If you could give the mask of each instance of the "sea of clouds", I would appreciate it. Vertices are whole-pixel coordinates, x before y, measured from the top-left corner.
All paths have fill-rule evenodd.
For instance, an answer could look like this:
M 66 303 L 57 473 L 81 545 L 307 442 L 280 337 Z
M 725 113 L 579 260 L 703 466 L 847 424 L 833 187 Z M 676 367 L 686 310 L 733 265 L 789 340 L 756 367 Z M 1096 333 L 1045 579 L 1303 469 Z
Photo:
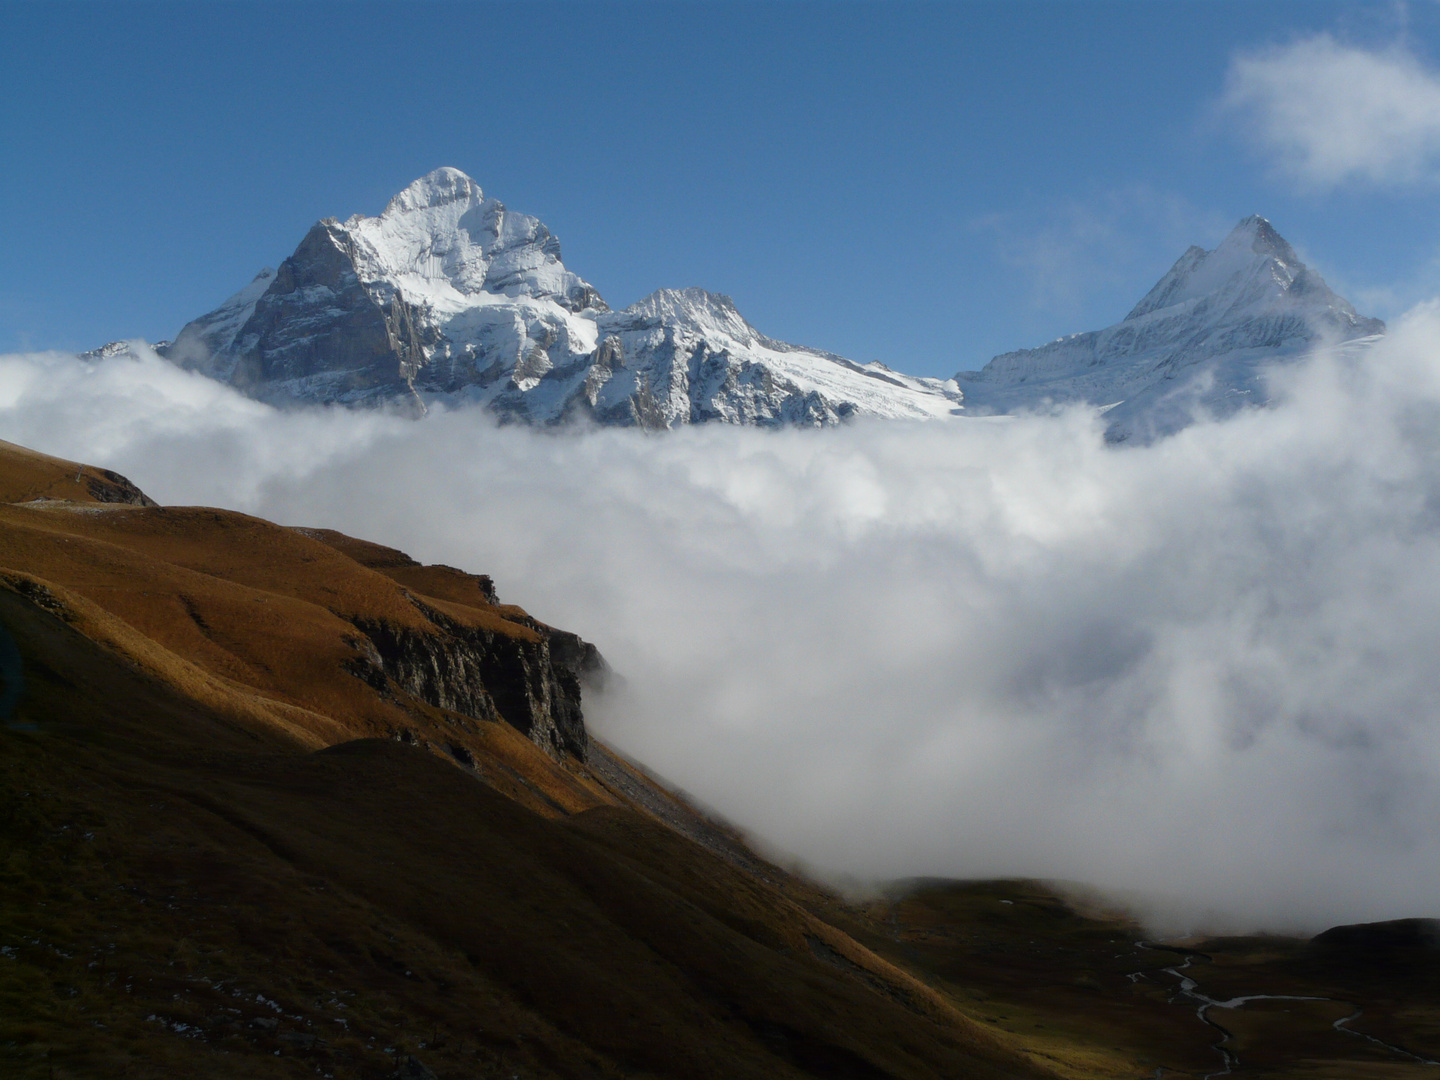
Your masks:
M 1362 361 L 1324 354 L 1275 375 L 1282 406 L 1197 425 L 1147 448 L 1106 446 L 1093 410 L 1008 419 L 768 431 L 712 425 L 653 435 L 624 430 L 549 433 L 495 425 L 480 411 L 437 413 L 422 421 L 343 410 L 278 412 L 149 355 L 90 362 L 59 354 L 0 356 L 0 438 L 122 471 L 161 502 L 225 505 L 291 524 L 333 527 L 495 577 L 502 598 L 596 642 L 626 683 L 587 710 L 594 730 L 770 844 L 829 874 L 876 880 L 911 875 L 1056 877 L 1138 892 L 1166 926 L 1313 928 L 1342 921 L 1440 914 L 1440 307 L 1416 308 Z

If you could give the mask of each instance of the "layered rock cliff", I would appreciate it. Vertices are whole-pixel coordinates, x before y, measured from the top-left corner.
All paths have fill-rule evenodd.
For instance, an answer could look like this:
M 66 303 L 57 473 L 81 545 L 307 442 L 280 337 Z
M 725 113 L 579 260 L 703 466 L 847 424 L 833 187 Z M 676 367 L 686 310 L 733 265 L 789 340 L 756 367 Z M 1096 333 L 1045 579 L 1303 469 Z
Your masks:
M 402 595 L 424 620 L 419 623 L 350 612 L 343 615 L 364 637 L 352 640 L 357 655 L 346 665 L 352 673 L 380 692 L 412 697 L 450 713 L 484 722 L 504 721 L 554 756 L 585 760 L 589 741 L 583 718 L 582 692 L 602 688 L 608 668 L 596 647 L 572 633 L 551 628 L 512 606 L 500 605 L 489 578 L 446 567 L 427 567 L 396 550 L 360 541 L 329 530 L 300 529 L 302 534 L 332 546 L 357 562 L 400 583 L 433 589 L 431 597 L 403 587 Z

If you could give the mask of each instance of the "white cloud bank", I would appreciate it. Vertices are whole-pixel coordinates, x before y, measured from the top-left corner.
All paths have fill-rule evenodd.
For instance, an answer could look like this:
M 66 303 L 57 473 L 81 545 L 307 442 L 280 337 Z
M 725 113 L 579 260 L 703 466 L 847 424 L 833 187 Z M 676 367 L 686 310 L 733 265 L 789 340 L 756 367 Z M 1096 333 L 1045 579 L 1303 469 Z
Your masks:
M 1326 189 L 1351 183 L 1385 186 L 1431 182 L 1440 177 L 1440 74 L 1401 46 L 1373 50 L 1342 44 L 1326 33 L 1277 47 L 1235 56 L 1229 69 L 1222 105 L 1239 116 L 1247 131 L 1283 173 L 1311 188 Z
M 289 523 L 332 526 L 495 576 L 502 596 L 595 641 L 630 682 L 627 695 L 591 712 L 597 730 L 734 819 L 817 866 L 858 875 L 1055 876 L 1167 895 L 1170 916 L 1279 928 L 1440 912 L 1440 309 L 1408 315 L 1357 369 L 1327 358 L 1287 375 L 1287 405 L 1193 428 L 1147 449 L 1107 449 L 1089 411 L 1044 418 L 772 432 L 709 426 L 654 437 L 624 430 L 561 435 L 492 427 L 479 413 L 449 413 L 416 423 L 371 414 L 275 412 L 153 358 L 88 365 L 62 355 L 0 357 L 0 437 L 121 470 L 160 500 L 235 506 Z

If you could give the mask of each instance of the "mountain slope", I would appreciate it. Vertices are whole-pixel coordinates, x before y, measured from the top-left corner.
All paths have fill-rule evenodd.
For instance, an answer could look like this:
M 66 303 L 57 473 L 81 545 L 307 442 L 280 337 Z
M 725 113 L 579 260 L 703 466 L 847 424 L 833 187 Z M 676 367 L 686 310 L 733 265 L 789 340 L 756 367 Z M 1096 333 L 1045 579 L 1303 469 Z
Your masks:
M 995 1078 L 1052 1076 L 936 992 L 816 913 L 821 891 L 750 854 L 726 832 L 588 736 L 579 713 L 580 686 L 604 670 L 592 647 L 496 600 L 490 580 L 326 530 L 295 530 L 227 511 L 102 502 L 82 483 L 79 500 L 32 496 L 92 471 L 5 444 L 0 452 L 0 1073 L 18 1078 L 131 1077 L 511 1077 Z
M 592 648 L 496 601 L 490 580 L 326 530 L 296 530 L 221 511 L 153 507 L 124 479 L 0 443 L 0 1074 L 18 1080 L 329 1077 L 345 1080 L 497 1080 L 661 1078 L 1123 1080 L 1141 1075 L 1212 1075 L 1236 1055 L 1245 1069 L 1284 1078 L 1428 1077 L 1440 1033 L 1440 989 L 1429 921 L 1335 929 L 1311 942 L 1274 937 L 1149 944 L 1133 920 L 1035 882 L 906 882 L 851 904 L 774 865 L 593 738 L 557 743 L 552 726 L 522 723 L 544 643 L 553 663 L 592 682 L 604 670 Z M 80 478 L 104 476 L 133 501 L 105 502 Z M 1202 1023 L 1196 993 L 1224 1002 Z M 531 663 L 484 667 L 485 651 Z M 1281 1003 L 1244 995 L 1297 994 Z
M 979 372 L 960 372 L 955 377 L 964 392 L 967 414 L 1011 413 L 1079 401 L 1111 408 L 1107 415 L 1111 441 L 1146 441 L 1184 427 L 1197 412 L 1224 416 L 1247 404 L 1268 402 L 1262 374 L 1267 364 L 1295 359 L 1321 341 L 1362 346 L 1384 332 L 1384 323 L 1360 315 L 1310 270 L 1264 218 L 1254 216 L 1242 220 L 1213 252 L 1192 246 L 1121 322 L 1102 330 L 1072 335 L 1040 347 L 997 355 Z
M 486 404 L 508 419 L 544 425 L 583 415 L 601 423 L 659 428 L 712 420 L 732 423 L 828 425 L 854 415 L 921 418 L 946 415 L 961 402 L 953 383 L 898 375 L 879 364 L 864 365 L 766 338 L 748 325 L 728 298 L 696 289 L 659 291 L 621 312 L 611 312 L 593 287 L 563 266 L 558 240 L 535 218 L 509 211 L 458 170 L 442 167 L 398 193 L 379 216 L 319 221 L 276 271 L 266 270 L 217 309 L 188 324 L 161 352 L 179 364 L 214 376 L 266 401 L 363 404 L 442 401 Z

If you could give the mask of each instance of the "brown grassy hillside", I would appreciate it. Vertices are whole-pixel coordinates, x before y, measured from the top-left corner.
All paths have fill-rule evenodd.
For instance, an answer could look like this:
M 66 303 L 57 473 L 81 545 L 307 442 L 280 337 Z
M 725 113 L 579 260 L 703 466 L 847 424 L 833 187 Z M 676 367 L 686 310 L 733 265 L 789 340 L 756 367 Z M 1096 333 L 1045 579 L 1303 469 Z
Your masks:
M 496 604 L 488 581 L 333 534 L 298 531 L 229 512 L 62 497 L 79 466 L 0 446 L 0 623 L 23 665 L 24 690 L 0 742 L 0 1075 L 22 1077 L 322 1076 L 557 1077 L 1016 1077 L 1049 1075 L 951 1002 L 823 917 L 824 894 L 739 850 L 738 842 L 605 750 L 575 738 L 584 649 L 517 609 Z M 707 849 L 660 822 L 670 816 L 727 838 Z
M 1402 1080 L 1435 1075 L 1440 1049 L 1440 924 L 1418 921 L 1336 929 L 1312 941 L 1273 937 L 1154 943 L 1128 914 L 1035 881 L 916 881 L 855 904 L 765 861 L 732 829 L 705 816 L 584 732 L 580 694 L 606 674 L 593 647 L 496 599 L 491 580 L 327 530 L 292 529 L 224 510 L 156 507 L 122 477 L 0 444 L 0 1078 L 475 1078 L 1105 1078 L 1245 1076 L 1325 1080 Z M 1179 965 L 1207 996 L 1289 995 L 1207 1012 L 1180 992 Z

